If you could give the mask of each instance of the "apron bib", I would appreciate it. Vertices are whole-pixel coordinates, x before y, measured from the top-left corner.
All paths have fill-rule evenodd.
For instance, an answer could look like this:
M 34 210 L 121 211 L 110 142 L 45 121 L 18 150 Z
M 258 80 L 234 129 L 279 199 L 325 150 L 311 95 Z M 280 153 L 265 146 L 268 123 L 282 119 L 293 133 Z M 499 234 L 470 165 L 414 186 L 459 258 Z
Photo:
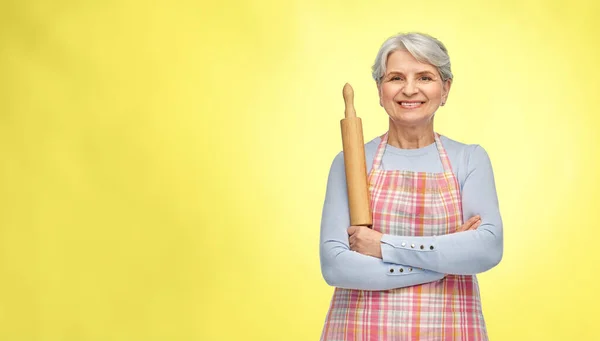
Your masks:
M 335 288 L 321 337 L 325 341 L 442 340 L 488 340 L 482 312 L 477 278 L 472 275 L 448 275 L 444 279 L 420 285 L 381 291 L 372 291 Z M 369 175 L 369 188 L 373 218 L 373 229 L 384 234 L 411 236 L 430 236 L 454 233 L 462 224 L 462 204 L 458 181 L 454 175 L 446 152 L 441 142 L 439 134 L 435 133 L 435 142 L 443 167 L 443 173 L 416 172 L 400 170 L 382 170 L 380 166 L 388 139 L 388 132 L 381 139 Z

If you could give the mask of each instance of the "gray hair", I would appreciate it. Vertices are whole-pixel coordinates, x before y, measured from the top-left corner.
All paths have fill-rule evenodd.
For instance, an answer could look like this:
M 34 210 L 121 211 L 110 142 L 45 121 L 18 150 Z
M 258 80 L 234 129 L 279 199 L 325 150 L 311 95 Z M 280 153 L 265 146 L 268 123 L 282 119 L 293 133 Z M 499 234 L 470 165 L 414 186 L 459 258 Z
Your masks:
M 382 45 L 376 57 L 375 63 L 372 68 L 372 75 L 377 84 L 380 85 L 387 66 L 387 59 L 392 52 L 399 50 L 406 50 L 416 59 L 420 62 L 430 64 L 436 67 L 443 81 L 453 78 L 449 56 L 446 48 L 442 42 L 431 36 L 426 34 L 412 32 L 414 33 L 399 34 L 388 38 Z

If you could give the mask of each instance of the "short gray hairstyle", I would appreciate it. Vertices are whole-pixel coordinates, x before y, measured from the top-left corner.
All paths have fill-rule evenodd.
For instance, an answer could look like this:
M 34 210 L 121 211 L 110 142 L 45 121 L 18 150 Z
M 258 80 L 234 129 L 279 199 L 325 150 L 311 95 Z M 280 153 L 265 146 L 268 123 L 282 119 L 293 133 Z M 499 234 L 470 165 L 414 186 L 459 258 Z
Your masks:
M 398 34 L 387 39 L 382 45 L 376 57 L 375 63 L 372 68 L 372 75 L 377 84 L 380 85 L 387 66 L 387 59 L 392 52 L 399 50 L 406 50 L 416 59 L 420 62 L 430 64 L 436 67 L 443 81 L 454 78 L 451 69 L 450 59 L 446 48 L 442 42 L 431 36 L 423 33 L 411 32 L 412 33 Z

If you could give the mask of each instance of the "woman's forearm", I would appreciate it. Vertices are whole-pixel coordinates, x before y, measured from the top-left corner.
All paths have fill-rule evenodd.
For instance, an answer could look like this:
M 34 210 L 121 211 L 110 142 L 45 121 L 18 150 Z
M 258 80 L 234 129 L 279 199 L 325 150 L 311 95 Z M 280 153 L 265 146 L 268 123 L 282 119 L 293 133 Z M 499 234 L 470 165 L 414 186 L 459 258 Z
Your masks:
M 493 173 L 491 163 L 487 154 L 482 147 L 478 146 L 470 155 L 468 166 L 469 171 L 461 191 L 463 216 L 464 221 L 477 214 L 481 216 L 481 224 L 476 230 L 429 237 L 412 237 L 384 235 L 381 240 L 382 259 L 387 262 L 397 262 L 449 274 L 474 274 L 487 271 L 499 263 L 503 255 L 503 226 L 500 214 Z
M 348 204 L 343 156 L 340 152 L 333 162 L 329 175 L 325 200 L 322 213 L 320 243 L 320 257 L 322 274 L 326 282 L 330 285 L 343 288 L 367 290 L 385 290 L 421 284 L 438 280 L 443 278 L 443 274 L 431 271 L 418 269 L 414 267 L 387 263 L 380 259 L 364 255 L 350 250 L 347 230 L 350 223 L 349 219 Z
M 453 234 L 431 237 L 411 237 L 384 235 L 381 241 L 382 257 L 385 262 L 403 263 L 443 273 L 465 275 L 481 273 L 495 267 L 500 261 L 503 254 L 503 243 L 501 229 L 497 226 L 483 223 L 477 230 L 461 232 Z
M 325 280 L 329 285 L 342 288 L 365 290 L 386 290 L 416 285 L 439 280 L 443 278 L 444 274 L 408 266 L 396 264 L 385 263 L 380 259 L 363 255 L 348 249 L 344 246 L 335 241 L 330 241 L 322 244 L 321 259 L 321 264 L 322 274 Z

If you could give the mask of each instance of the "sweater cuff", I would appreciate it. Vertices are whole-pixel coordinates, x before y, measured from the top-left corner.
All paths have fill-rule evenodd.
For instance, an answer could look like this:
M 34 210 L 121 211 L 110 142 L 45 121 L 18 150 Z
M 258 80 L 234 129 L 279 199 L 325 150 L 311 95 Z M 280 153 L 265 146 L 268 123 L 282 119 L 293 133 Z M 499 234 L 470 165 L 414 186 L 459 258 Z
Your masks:
M 397 236 L 386 234 L 384 234 L 381 239 L 382 260 L 387 263 L 406 264 L 415 265 L 414 262 L 417 259 L 421 261 L 434 255 L 430 253 L 437 253 L 436 237 L 423 237 Z

